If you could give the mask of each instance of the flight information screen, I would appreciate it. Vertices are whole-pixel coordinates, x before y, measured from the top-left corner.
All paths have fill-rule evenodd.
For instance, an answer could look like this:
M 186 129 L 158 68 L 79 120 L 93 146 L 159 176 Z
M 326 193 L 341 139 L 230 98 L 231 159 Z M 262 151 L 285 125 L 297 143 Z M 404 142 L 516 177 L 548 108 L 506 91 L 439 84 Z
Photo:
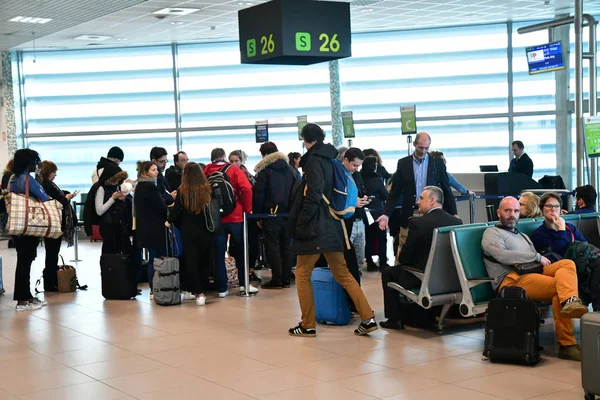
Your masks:
M 548 44 L 527 48 L 526 52 L 529 69 L 529 74 L 536 74 L 564 69 L 562 46 L 561 42 L 554 42 Z

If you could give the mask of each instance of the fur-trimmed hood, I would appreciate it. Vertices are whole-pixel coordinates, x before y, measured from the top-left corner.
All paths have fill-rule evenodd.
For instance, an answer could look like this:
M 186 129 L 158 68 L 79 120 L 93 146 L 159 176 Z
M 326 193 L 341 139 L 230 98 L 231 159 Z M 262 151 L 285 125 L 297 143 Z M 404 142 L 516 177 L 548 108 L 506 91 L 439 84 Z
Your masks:
M 264 157 L 256 166 L 254 170 L 257 174 L 264 170 L 268 167 L 273 166 L 280 160 L 284 161 L 286 167 L 289 165 L 289 160 L 286 154 L 279 152 L 275 152 Z M 279 162 L 276 168 L 283 168 L 283 163 Z
M 106 180 L 104 184 L 108 186 L 117 186 L 122 184 L 128 177 L 128 175 L 126 171 L 121 171 Z

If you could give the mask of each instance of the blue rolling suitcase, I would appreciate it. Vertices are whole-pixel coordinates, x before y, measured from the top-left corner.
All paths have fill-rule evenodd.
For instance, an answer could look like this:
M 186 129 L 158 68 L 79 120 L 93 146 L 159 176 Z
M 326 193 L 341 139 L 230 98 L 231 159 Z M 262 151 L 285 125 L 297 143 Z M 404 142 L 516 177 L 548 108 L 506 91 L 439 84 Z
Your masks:
M 316 321 L 319 323 L 327 323 L 337 325 L 347 325 L 351 319 L 351 315 L 346 293 L 342 286 L 335 280 L 329 268 L 323 268 L 315 267 L 312 273 L 311 278 L 316 311 Z

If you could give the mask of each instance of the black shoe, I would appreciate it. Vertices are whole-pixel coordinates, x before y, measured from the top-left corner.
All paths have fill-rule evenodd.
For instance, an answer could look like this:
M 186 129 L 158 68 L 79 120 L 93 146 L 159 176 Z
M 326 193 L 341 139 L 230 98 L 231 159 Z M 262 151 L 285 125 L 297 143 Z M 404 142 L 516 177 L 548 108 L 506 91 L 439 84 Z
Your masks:
M 372 318 L 365 322 L 365 321 L 361 322 L 357 329 L 354 330 L 354 334 L 360 336 L 362 336 L 374 331 L 378 329 L 378 327 L 374 317 Z
M 368 259 L 367 262 L 367 271 L 370 272 L 375 272 L 379 271 L 379 267 L 371 260 Z
M 250 282 L 262 283 L 262 281 L 253 271 L 250 275 Z
M 275 283 L 272 281 L 262 285 L 261 288 L 264 289 L 275 289 L 279 290 L 283 288 L 283 287 L 281 284 Z
M 284 280 L 282 284 L 282 288 L 289 288 L 291 287 L 291 283 L 290 280 Z
M 382 321 L 378 324 L 383 328 L 388 329 L 398 330 L 402 330 L 404 329 L 404 325 L 402 321 L 389 319 L 386 321 Z
M 316 329 L 312 328 L 303 328 L 300 322 L 296 327 L 292 328 L 290 328 L 288 332 L 290 336 L 305 337 L 316 337 Z
M 142 289 L 137 289 L 136 292 L 136 296 L 141 295 L 142 293 Z
M 4 294 L 6 292 L 4 288 L 0 289 L 0 295 Z

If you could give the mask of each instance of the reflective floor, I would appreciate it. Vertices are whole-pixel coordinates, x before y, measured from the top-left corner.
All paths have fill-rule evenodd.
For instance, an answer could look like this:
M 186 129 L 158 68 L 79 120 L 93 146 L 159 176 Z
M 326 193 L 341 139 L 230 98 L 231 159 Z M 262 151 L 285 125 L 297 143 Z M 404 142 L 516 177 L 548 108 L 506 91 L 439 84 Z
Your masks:
M 101 297 L 99 266 L 100 244 L 82 243 L 80 249 L 81 262 L 76 264 L 81 283 L 91 286 L 87 292 L 40 295 L 48 301 L 48 306 L 33 312 L 15 312 L 12 294 L 16 252 L 0 241 L 0 254 L 3 258 L 6 294 L 0 297 L 0 399 L 89 399 L 256 399 L 273 400 L 342 399 L 346 400 L 379 399 L 534 399 L 559 400 L 582 399 L 580 363 L 557 360 L 551 317 L 543 327 L 543 362 L 534 368 L 494 364 L 482 360 L 483 330 L 480 323 L 466 325 L 457 320 L 443 335 L 409 328 L 402 332 L 379 330 L 367 337 L 355 337 L 352 332 L 358 322 L 342 327 L 317 326 L 317 338 L 292 338 L 286 331 L 298 321 L 300 313 L 295 288 L 275 291 L 263 290 L 254 298 L 240 298 L 233 293 L 225 300 L 209 294 L 206 307 L 198 307 L 192 300 L 181 306 L 161 307 L 149 302 L 147 284 L 143 285 L 143 295 L 131 301 L 106 301 Z M 379 273 L 364 273 L 363 288 L 378 317 L 382 319 L 383 305 Z M 45 251 L 40 247 L 32 272 L 32 282 L 41 274 Z M 62 245 L 65 260 L 73 259 L 73 250 Z

